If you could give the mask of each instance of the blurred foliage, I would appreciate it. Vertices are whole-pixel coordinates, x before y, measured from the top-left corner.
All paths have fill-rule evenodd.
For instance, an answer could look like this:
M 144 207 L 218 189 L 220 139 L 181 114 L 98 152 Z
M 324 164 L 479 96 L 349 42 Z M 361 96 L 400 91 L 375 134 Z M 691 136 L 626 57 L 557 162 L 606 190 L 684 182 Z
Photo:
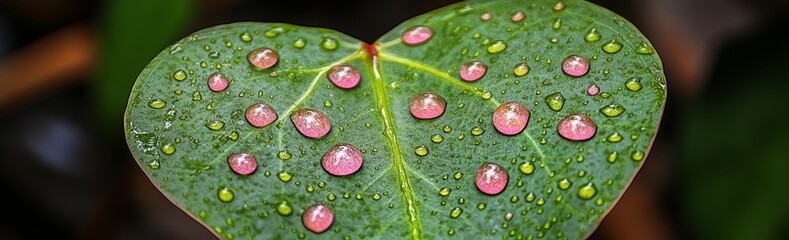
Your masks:
M 195 3 L 191 0 L 170 0 L 166 1 L 146 0 L 114 0 L 108 2 L 101 17 L 100 26 L 102 42 L 98 76 L 94 97 L 98 115 L 103 127 L 112 131 L 102 131 L 108 134 L 118 133 L 122 130 L 121 118 L 133 83 L 137 76 L 144 67 L 160 50 L 174 42 L 185 34 L 184 30 L 193 14 Z

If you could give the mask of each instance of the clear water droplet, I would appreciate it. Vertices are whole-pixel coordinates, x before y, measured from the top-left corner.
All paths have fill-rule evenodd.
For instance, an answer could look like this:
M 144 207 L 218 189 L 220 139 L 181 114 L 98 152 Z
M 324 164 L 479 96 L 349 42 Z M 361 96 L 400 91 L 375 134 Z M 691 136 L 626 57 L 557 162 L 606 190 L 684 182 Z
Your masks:
M 285 182 L 289 182 L 292 178 L 293 177 L 290 173 L 282 171 L 284 172 L 278 172 L 278 177 L 281 181 Z
M 193 94 L 193 96 L 192 100 L 194 101 L 198 101 L 202 100 L 202 97 L 199 91 L 195 91 Z
M 587 94 L 591 96 L 593 96 L 597 95 L 600 91 L 599 86 L 595 84 L 591 84 L 587 89 Z
M 247 32 L 245 32 L 239 35 L 240 40 L 242 40 L 244 42 L 250 42 L 252 40 L 252 36 Z
M 596 27 L 592 27 L 584 36 L 585 41 L 590 42 L 594 42 L 599 41 L 602 37 L 600 33 L 598 32 Z
M 304 211 L 302 217 L 302 222 L 305 227 L 309 230 L 315 233 L 322 233 L 329 229 L 333 222 L 334 218 L 334 214 L 332 210 L 327 205 L 321 204 L 317 204 L 311 206 Z
M 181 69 L 179 69 L 173 73 L 173 78 L 178 81 L 182 81 L 186 79 L 187 75 L 185 71 Z
M 277 120 L 278 116 L 275 110 L 268 105 L 264 103 L 258 103 L 250 106 L 246 109 L 245 114 L 246 119 L 249 124 L 255 127 L 259 128 L 267 126 Z
M 629 90 L 635 92 L 639 91 L 642 89 L 641 78 L 637 77 L 635 77 L 628 79 L 625 83 L 625 87 Z
M 565 178 L 561 180 L 557 183 L 557 184 L 560 189 L 565 190 L 569 188 L 572 184 L 573 183 L 566 178 Z
M 511 21 L 514 22 L 519 22 L 526 18 L 525 17 L 527 16 L 521 11 L 516 11 L 511 17 Z
M 578 197 L 584 200 L 589 200 L 593 198 L 596 194 L 597 190 L 594 184 L 590 182 L 582 186 L 578 189 Z
M 425 26 L 414 26 L 407 29 L 403 34 L 401 38 L 404 43 L 408 45 L 418 45 L 426 42 L 431 39 L 433 35 L 433 31 L 429 28 Z
M 552 25 L 552 28 L 555 30 L 559 29 L 561 27 L 562 23 L 562 19 L 558 18 L 557 18 Z
M 150 101 L 149 100 L 148 106 L 155 109 L 159 109 L 163 108 L 167 105 L 166 101 L 159 99 L 154 99 Z
M 535 169 L 535 167 L 531 162 L 527 161 L 521 164 L 520 163 L 519 170 L 523 173 L 529 175 L 533 173 Z
M 170 143 L 166 143 L 168 144 L 163 145 L 161 149 L 161 151 L 167 155 L 173 155 L 171 154 L 175 153 L 176 149 L 174 145 Z
M 457 180 L 459 180 L 463 177 L 463 173 L 459 172 L 455 172 L 457 173 L 454 173 L 453 178 Z
M 612 54 L 616 53 L 622 49 L 622 44 L 617 41 L 616 39 L 612 39 L 612 40 L 604 44 L 603 44 L 601 48 L 607 53 Z
M 593 120 L 584 114 L 572 114 L 567 116 L 560 121 L 557 126 L 557 132 L 564 138 L 569 140 L 578 141 L 582 141 L 587 140 L 593 137 L 596 133 L 597 127 Z
M 442 131 L 446 133 L 450 133 L 452 130 L 452 128 L 450 126 L 446 125 L 442 127 Z
M 444 98 L 437 94 L 432 92 L 424 92 L 414 96 L 410 103 L 410 111 L 413 116 L 419 119 L 431 119 L 436 118 L 440 116 L 444 113 L 446 106 L 446 102 Z
M 508 175 L 505 169 L 498 165 L 494 163 L 485 163 L 480 166 L 476 172 L 475 179 L 475 183 L 479 191 L 486 194 L 491 195 L 496 195 L 501 193 L 506 188 L 508 181 Z
M 613 133 L 607 137 L 606 141 L 613 143 L 617 143 L 624 139 L 623 138 L 618 132 L 615 132 Z
M 545 101 L 551 110 L 555 111 L 559 111 L 562 109 L 565 102 L 565 98 L 563 96 L 560 92 L 556 92 L 546 96 Z
M 478 61 L 471 61 L 461 65 L 459 73 L 461 78 L 465 81 L 475 81 L 479 79 L 484 76 L 487 70 L 487 66 L 483 63 Z
M 641 161 L 645 157 L 645 153 L 641 151 L 636 151 L 632 153 L 631 158 L 634 161 Z
M 292 214 L 293 210 L 292 206 L 287 201 L 283 201 L 279 203 L 278 204 L 276 207 L 277 212 L 282 216 L 288 216 Z
M 322 47 L 327 50 L 333 50 L 337 48 L 339 44 L 338 43 L 335 39 L 326 37 L 327 38 L 323 38 L 323 40 L 321 44 Z
M 518 134 L 524 130 L 528 123 L 530 114 L 528 109 L 524 106 L 515 102 L 505 102 L 496 109 L 493 114 L 493 124 L 497 131 L 505 135 L 514 135 Z
M 323 156 L 321 162 L 324 170 L 330 174 L 336 176 L 347 176 L 355 173 L 362 167 L 364 159 L 361 151 L 353 145 L 344 143 L 335 145 L 327 150 L 327 151 Z
M 463 212 L 463 209 L 458 207 L 454 207 L 450 212 L 450 217 L 454 218 L 458 218 Z
M 326 115 L 319 111 L 312 109 L 298 109 L 293 112 L 290 117 L 291 121 L 300 133 L 306 137 L 311 138 L 321 138 L 330 132 L 332 127 L 329 119 Z
M 443 136 L 442 136 L 438 134 L 435 134 L 431 136 L 431 141 L 435 143 L 440 143 L 444 140 Z
M 330 101 L 326 100 L 324 103 L 324 106 L 328 108 L 328 107 L 332 107 L 333 105 L 334 104 Z
M 451 188 L 446 187 L 439 189 L 439 195 L 442 196 L 448 196 L 451 192 Z
M 232 171 L 240 175 L 248 175 L 254 172 L 257 168 L 258 163 L 256 159 L 253 155 L 245 153 L 237 153 L 230 155 L 227 159 L 228 164 Z
M 470 131 L 472 135 L 477 136 L 481 135 L 486 131 L 483 128 L 479 127 L 473 127 Z
M 613 163 L 617 160 L 618 156 L 618 152 L 615 151 L 610 154 L 609 154 L 607 158 L 608 162 Z
M 551 8 L 555 11 L 560 11 L 565 10 L 563 9 L 567 6 L 562 2 L 558 2 Z
M 530 69 L 530 66 L 526 63 L 519 63 L 513 68 L 513 72 L 517 77 L 523 76 L 529 73 Z
M 275 65 L 278 61 L 279 57 L 278 53 L 274 50 L 269 48 L 259 48 L 252 51 L 248 54 L 247 58 L 250 64 L 252 64 L 255 68 L 260 69 L 266 69 L 271 67 Z
M 618 104 L 612 104 L 602 107 L 599 111 L 608 117 L 615 117 L 620 115 L 625 111 L 624 107 Z
M 218 189 L 217 194 L 217 195 L 220 201 L 225 202 L 231 202 L 234 198 L 234 194 L 232 190 L 226 187 L 225 187 Z
M 635 52 L 639 54 L 649 55 L 654 53 L 654 50 L 651 46 L 646 43 L 641 43 L 641 44 L 637 46 Z
M 492 97 L 492 93 L 488 91 L 485 92 L 481 95 L 482 99 L 487 100 L 491 99 Z
M 480 19 L 484 21 L 487 21 L 491 19 L 492 17 L 493 16 L 489 13 L 484 13 L 480 15 Z
M 222 129 L 224 125 L 224 122 L 217 120 L 212 120 L 214 121 L 209 121 L 206 125 L 210 130 L 217 131 Z
M 499 40 L 488 46 L 487 51 L 492 54 L 494 53 L 498 53 L 504 51 L 507 47 L 506 43 L 502 41 Z
M 425 146 L 424 145 L 420 145 L 420 146 L 415 147 L 414 151 L 416 155 L 421 156 L 425 156 L 429 153 L 429 149 Z
M 360 81 L 360 74 L 358 70 L 354 67 L 350 65 L 344 64 L 339 64 L 330 68 L 330 69 L 327 75 L 330 81 L 339 88 L 348 89 L 356 87 Z
M 293 46 L 300 49 L 306 46 L 306 41 L 303 39 L 300 38 L 298 39 L 293 42 Z
M 288 151 L 284 150 L 278 152 L 277 157 L 281 160 L 288 160 L 292 158 L 292 156 Z
M 562 70 L 567 74 L 571 76 L 578 77 L 585 75 L 590 69 L 590 64 L 588 59 L 577 55 L 571 55 L 564 59 L 562 66 Z
M 207 80 L 208 85 L 210 90 L 214 91 L 215 92 L 220 92 L 224 90 L 228 87 L 229 83 L 228 79 L 222 74 L 217 72 L 210 75 Z

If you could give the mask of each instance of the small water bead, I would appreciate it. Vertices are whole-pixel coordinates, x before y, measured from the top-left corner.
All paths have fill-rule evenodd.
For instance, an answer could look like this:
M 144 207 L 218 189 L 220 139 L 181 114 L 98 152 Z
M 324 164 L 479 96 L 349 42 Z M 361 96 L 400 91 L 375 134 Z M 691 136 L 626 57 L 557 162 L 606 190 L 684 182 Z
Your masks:
M 562 19 L 558 18 L 557 18 L 552 25 L 552 28 L 555 30 L 560 28 L 562 24 Z
M 234 195 L 233 191 L 226 187 L 225 187 L 218 189 L 217 194 L 217 195 L 220 201 L 225 202 L 230 202 L 234 199 Z
M 470 131 L 472 135 L 477 136 L 481 135 L 486 131 L 483 128 L 479 127 L 473 127 Z
M 516 11 L 511 17 L 511 21 L 514 22 L 519 22 L 523 20 L 526 16 L 522 11 Z
M 182 81 L 186 79 L 187 75 L 185 71 L 181 69 L 178 69 L 178 70 L 174 72 L 173 77 L 175 80 Z
M 169 143 L 162 146 L 161 151 L 167 155 L 172 155 L 176 150 L 175 146 L 173 144 Z
M 640 45 L 636 47 L 635 52 L 639 54 L 649 55 L 654 53 L 654 49 L 646 43 L 641 43 Z
M 479 61 L 473 61 L 462 64 L 459 71 L 460 77 L 465 81 L 475 81 L 479 79 L 484 76 L 487 70 L 487 66 L 483 63 Z
M 335 39 L 331 38 L 323 38 L 323 40 L 321 44 L 322 47 L 327 50 L 333 50 L 337 48 L 338 47 L 338 43 Z
M 489 91 L 484 92 L 481 96 L 483 98 L 481 99 L 488 100 L 492 98 L 492 93 Z
M 212 130 L 217 131 L 222 129 L 225 123 L 221 121 L 217 120 L 212 120 L 214 121 L 210 121 L 206 124 L 206 128 L 207 127 Z
M 529 193 L 525 196 L 525 201 L 529 202 L 533 202 L 535 199 L 536 197 L 533 192 L 532 194 L 531 192 Z
M 361 151 L 356 147 L 350 144 L 338 144 L 326 150 L 328 151 L 323 156 L 321 162 L 324 170 L 330 174 L 336 176 L 345 176 L 350 175 L 358 171 L 363 164 L 364 159 Z
M 293 112 L 290 117 L 291 121 L 300 133 L 306 137 L 315 139 L 320 138 L 324 136 L 329 133 L 332 127 L 329 118 L 323 113 L 317 110 L 311 109 L 298 109 Z
M 618 132 L 616 132 L 608 136 L 606 140 L 609 142 L 613 143 L 617 143 L 624 139 L 623 138 Z
M 545 101 L 549 107 L 551 109 L 555 111 L 559 111 L 562 109 L 565 102 L 565 98 L 563 96 L 560 92 L 556 92 L 547 96 L 546 95 Z
M 564 138 L 569 140 L 578 141 L 582 141 L 587 140 L 593 137 L 596 133 L 597 127 L 593 120 L 584 114 L 571 114 L 564 118 L 558 123 L 557 128 L 557 132 Z
M 645 153 L 641 151 L 636 151 L 632 153 L 631 158 L 634 161 L 641 161 L 645 157 Z
M 278 115 L 274 109 L 268 105 L 264 103 L 258 103 L 250 106 L 246 109 L 245 114 L 246 119 L 249 124 L 255 127 L 259 128 L 267 126 L 274 122 L 278 117 Z
M 519 63 L 513 68 L 513 72 L 517 77 L 523 76 L 529 73 L 530 69 L 530 66 L 526 63 Z
M 519 170 L 523 173 L 529 175 L 533 173 L 535 169 L 535 167 L 531 162 L 527 161 L 521 164 L 520 163 Z
M 436 134 L 431 136 L 431 141 L 435 143 L 441 143 L 443 140 L 444 139 L 443 136 L 439 135 L 440 134 Z
M 593 96 L 597 95 L 600 91 L 599 87 L 595 84 L 591 84 L 587 89 L 587 94 L 591 96 Z
M 407 29 L 403 34 L 401 38 L 404 43 L 408 45 L 418 45 L 426 42 L 431 39 L 433 35 L 433 31 L 429 28 L 425 26 L 414 26 Z
M 450 133 L 452 130 L 452 128 L 450 126 L 446 125 L 444 127 L 443 125 L 442 131 L 446 133 Z
M 327 205 L 321 204 L 317 204 L 309 207 L 303 212 L 302 218 L 302 222 L 305 227 L 309 230 L 315 233 L 322 233 L 329 229 L 333 223 L 334 217 L 333 211 Z
M 429 149 L 425 146 L 423 145 L 419 145 L 421 146 L 417 146 L 414 150 L 415 154 L 419 156 L 424 156 L 428 154 L 429 153 Z
M 154 109 L 159 109 L 164 108 L 167 104 L 164 100 L 158 99 L 154 99 L 150 101 L 149 100 L 148 106 Z
M 278 151 L 277 157 L 281 160 L 287 160 L 291 159 L 292 156 L 288 151 L 284 150 L 279 152 Z
M 589 200 L 593 198 L 596 194 L 597 190 L 594 184 L 590 182 L 582 186 L 578 189 L 578 197 L 584 200 Z
M 440 189 L 439 194 L 441 196 L 448 196 L 451 192 L 451 188 L 445 187 Z
M 637 77 L 635 77 L 628 79 L 625 83 L 625 87 L 629 90 L 635 92 L 641 90 L 642 86 L 641 82 L 641 78 Z
M 588 59 L 577 55 L 572 55 L 564 59 L 562 66 L 563 71 L 567 74 L 575 77 L 579 77 L 585 75 L 589 71 L 590 65 Z
M 454 207 L 450 212 L 450 217 L 454 218 L 458 218 L 463 212 L 463 209 L 458 207 Z
M 567 6 L 562 2 L 558 2 L 551 8 L 555 11 L 561 11 Z
M 377 193 L 372 195 L 373 200 L 380 200 L 381 196 L 381 195 Z
M 497 131 L 505 135 L 514 135 L 518 134 L 524 130 L 528 123 L 530 114 L 528 109 L 524 106 L 515 102 L 505 102 L 496 109 L 493 114 L 493 124 Z
M 239 35 L 240 40 L 245 41 L 243 42 L 248 42 L 252 40 L 252 39 L 251 35 L 247 32 L 245 32 Z
M 490 53 L 498 53 L 506 49 L 507 47 L 506 43 L 502 41 L 497 41 L 495 42 L 489 46 L 488 45 L 487 51 Z
M 603 44 L 601 48 L 607 53 L 611 54 L 616 53 L 622 49 L 622 44 L 620 43 L 615 39 L 614 39 L 610 41 L 604 44 Z
M 208 82 L 209 89 L 215 92 L 220 92 L 224 90 L 228 87 L 229 83 L 227 78 L 222 74 L 217 72 L 212 74 L 208 77 L 207 84 Z
M 279 203 L 278 204 L 276 207 L 277 212 L 282 216 L 288 216 L 292 214 L 293 209 L 291 205 L 287 201 L 283 201 Z
M 489 13 L 484 13 L 480 15 L 480 19 L 484 20 L 482 21 L 487 21 L 491 19 L 492 17 L 493 16 Z
M 612 104 L 602 107 L 599 111 L 608 117 L 616 117 L 620 115 L 625 111 L 624 107 L 618 104 Z
M 245 153 L 237 153 L 230 155 L 227 159 L 228 164 L 232 171 L 240 175 L 248 175 L 254 172 L 257 168 L 258 163 L 256 159 L 253 155 Z
M 505 189 L 508 182 L 508 175 L 506 171 L 500 166 L 494 163 L 485 163 L 480 166 L 476 172 L 475 179 L 475 183 L 479 191 L 486 194 L 491 195 L 496 195 L 500 193 Z
M 271 67 L 275 65 L 278 61 L 279 57 L 278 53 L 274 50 L 269 48 L 259 48 L 254 50 L 248 54 L 247 58 L 250 63 L 255 67 L 259 69 L 266 69 Z
M 601 38 L 601 34 L 598 32 L 596 27 L 593 27 L 585 34 L 584 39 L 588 42 L 595 42 L 600 40 Z
M 306 41 L 303 39 L 300 38 L 298 39 L 293 42 L 293 46 L 300 49 L 306 46 Z
M 463 173 L 459 172 L 455 172 L 457 173 L 454 173 L 453 178 L 457 180 L 459 180 L 463 177 Z
M 436 118 L 440 116 L 444 113 L 446 106 L 446 102 L 444 98 L 437 94 L 432 92 L 424 92 L 414 96 L 410 103 L 410 111 L 413 116 L 419 119 L 431 119 Z
M 289 182 L 292 178 L 294 176 L 287 172 L 279 172 L 278 175 L 277 175 L 280 180 L 284 182 Z
M 613 153 L 609 154 L 607 158 L 608 162 L 613 163 L 617 160 L 618 156 L 618 152 L 611 152 Z
M 565 190 L 569 188 L 572 184 L 566 177 L 558 182 L 558 187 L 563 190 Z

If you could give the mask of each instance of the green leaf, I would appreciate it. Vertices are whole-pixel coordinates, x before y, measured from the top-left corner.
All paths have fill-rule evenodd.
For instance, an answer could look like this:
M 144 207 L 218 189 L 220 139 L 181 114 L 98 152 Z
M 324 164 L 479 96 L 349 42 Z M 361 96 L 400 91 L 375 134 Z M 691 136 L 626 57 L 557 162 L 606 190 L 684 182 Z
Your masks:
M 642 164 L 658 128 L 666 93 L 661 63 L 648 41 L 626 20 L 595 5 L 580 1 L 566 1 L 561 11 L 554 1 L 498 1 L 463 2 L 408 20 L 370 46 L 336 31 L 283 24 L 237 23 L 201 30 L 163 50 L 141 73 L 132 91 L 125 119 L 128 144 L 138 163 L 164 194 L 222 238 L 288 238 L 317 236 L 302 224 L 301 214 L 311 205 L 324 203 L 334 211 L 334 224 L 320 237 L 333 238 L 396 238 L 433 239 L 451 236 L 466 239 L 474 236 L 579 239 L 590 234 L 619 197 Z M 361 149 L 365 164 L 355 174 L 340 177 L 327 174 L 320 161 L 329 148 L 339 143 L 349 143 Z M 501 103 L 515 101 L 527 107 L 532 115 L 524 132 L 511 136 L 500 134 L 492 123 L 493 112 Z M 290 114 L 305 107 L 326 113 L 334 128 L 319 140 L 302 136 L 289 119 Z M 484 162 L 496 163 L 508 172 L 510 182 L 499 195 L 485 195 L 475 187 L 475 172 Z M 556 133 L 560 119 L 577 112 L 588 116 L 597 124 L 596 136 L 586 141 L 570 141 Z M 446 110 L 439 118 L 423 120 L 413 117 L 408 109 L 412 97 L 428 90 L 446 99 Z M 325 76 L 332 66 L 342 63 L 356 67 L 362 81 L 353 89 L 338 88 Z M 245 120 L 245 108 L 260 102 L 270 105 L 280 115 L 275 124 L 255 129 Z M 241 152 L 254 155 L 258 162 L 256 172 L 242 177 L 228 167 L 227 156 Z M 264 46 L 279 53 L 278 64 L 260 71 L 249 64 L 246 54 Z M 570 55 L 580 55 L 590 60 L 590 71 L 579 78 L 563 73 L 562 61 Z M 435 33 L 427 42 L 411 46 L 401 42 L 402 33 L 413 26 L 426 26 Z M 487 73 L 475 82 L 462 81 L 459 75 L 460 65 L 475 60 L 487 64 Z M 231 80 L 228 89 L 217 93 L 208 89 L 207 77 L 218 71 Z M 529 64 L 529 73 L 518 77 L 513 70 L 521 63 Z M 586 89 L 596 83 L 601 93 L 590 97 Z M 520 22 L 510 19 L 519 10 L 526 15 Z M 622 48 L 610 54 L 610 41 L 615 41 Z M 328 38 L 337 46 L 326 48 Z

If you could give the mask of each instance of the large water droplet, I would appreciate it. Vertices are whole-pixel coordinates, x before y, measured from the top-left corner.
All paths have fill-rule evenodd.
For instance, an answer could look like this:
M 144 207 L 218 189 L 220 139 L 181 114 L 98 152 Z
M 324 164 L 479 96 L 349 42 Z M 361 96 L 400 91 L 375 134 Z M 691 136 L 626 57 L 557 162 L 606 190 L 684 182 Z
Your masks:
M 248 54 L 247 58 L 250 63 L 255 67 L 259 69 L 265 69 L 269 68 L 273 66 L 277 63 L 279 58 L 278 54 L 275 50 L 268 48 L 259 48 L 254 50 Z
M 428 154 L 429 153 L 429 149 L 425 146 L 424 145 L 420 145 L 420 146 L 415 147 L 414 151 L 416 155 L 420 156 L 424 156 Z
M 488 45 L 487 51 L 490 53 L 498 53 L 506 49 L 507 47 L 506 43 L 502 41 L 497 41 L 495 42 L 489 46 Z
M 291 205 L 286 201 L 281 201 L 276 207 L 277 213 L 283 216 L 288 216 L 292 214 L 293 209 Z
M 494 163 L 486 163 L 481 165 L 476 172 L 475 179 L 475 183 L 478 189 L 482 192 L 489 195 L 496 195 L 502 192 L 506 188 L 508 181 L 508 175 L 506 171 L 500 166 Z
M 555 111 L 559 111 L 562 109 L 565 102 L 565 99 L 561 93 L 557 92 L 546 96 L 545 101 L 551 109 Z
M 278 152 L 277 157 L 281 160 L 287 160 L 291 159 L 292 155 L 287 151 L 285 150 L 281 150 L 283 151 Z
M 515 22 L 519 22 L 523 20 L 526 16 L 522 11 L 516 11 L 511 17 L 511 21 Z
M 642 43 L 636 48 L 635 52 L 639 54 L 646 54 L 644 55 L 652 54 L 654 53 L 654 49 L 646 43 Z
M 584 114 L 572 114 L 562 119 L 557 126 L 557 130 L 560 135 L 564 138 L 570 140 L 576 141 L 580 141 L 587 140 L 593 137 L 596 133 L 597 127 L 593 120 Z
M 215 92 L 219 92 L 225 90 L 228 86 L 229 83 L 227 78 L 223 75 L 222 74 L 217 72 L 218 73 L 214 73 L 209 76 L 207 82 L 210 89 L 211 90 Z
M 227 160 L 228 164 L 232 171 L 240 175 L 248 175 L 254 172 L 257 168 L 257 163 L 258 163 L 256 159 L 253 155 L 245 153 L 236 153 L 229 156 Z
M 484 63 L 477 61 L 471 61 L 461 65 L 459 73 L 461 78 L 466 81 L 476 81 L 486 74 L 487 67 Z
M 579 198 L 586 200 L 592 199 L 596 194 L 597 190 L 594 184 L 590 182 L 582 186 L 578 189 L 578 194 Z
M 591 84 L 587 89 L 587 94 L 591 96 L 593 96 L 597 95 L 600 91 L 599 87 L 595 84 Z
M 590 67 L 589 64 L 589 60 L 583 57 L 576 55 L 572 55 L 563 60 L 562 68 L 565 73 L 572 76 L 577 77 L 583 76 L 588 72 Z
M 305 227 L 309 230 L 315 233 L 322 233 L 329 229 L 333 222 L 334 215 L 332 210 L 326 205 L 322 204 L 317 204 L 311 206 L 304 211 L 302 217 L 302 222 Z
M 458 207 L 454 207 L 450 212 L 450 217 L 454 218 L 458 218 L 463 212 L 463 209 Z
M 185 71 L 181 69 L 179 69 L 173 74 L 173 78 L 178 81 L 182 81 L 186 79 L 187 75 Z
M 612 104 L 602 107 L 599 111 L 608 117 L 615 117 L 620 115 L 625 111 L 624 107 L 618 104 Z
M 526 161 L 519 166 L 519 170 L 523 173 L 529 175 L 533 173 L 535 169 L 535 167 L 531 162 L 527 161 Z
M 622 46 L 623 45 L 616 40 L 617 39 L 612 39 L 612 40 L 604 44 L 603 44 L 601 48 L 607 53 L 612 54 L 617 52 L 621 50 Z
M 241 40 L 245 42 L 250 42 L 252 39 L 251 35 L 247 32 L 243 32 L 240 36 L 239 34 L 240 41 Z
M 431 39 L 433 35 L 433 31 L 429 28 L 425 26 L 416 26 L 408 28 L 403 34 L 402 37 L 402 41 L 408 45 L 418 45 L 423 43 Z
M 629 90 L 635 92 L 641 90 L 642 86 L 641 82 L 641 78 L 637 77 L 635 77 L 628 79 L 625 83 L 625 87 Z
M 300 38 L 298 39 L 293 42 L 293 46 L 300 49 L 306 46 L 306 41 L 303 39 Z
M 282 171 L 284 172 L 279 172 L 278 175 L 277 175 L 280 180 L 284 182 L 289 182 L 292 178 L 294 176 L 287 172 Z
M 276 111 L 268 105 L 264 103 L 259 103 L 251 105 L 247 108 L 245 113 L 246 119 L 252 126 L 260 128 L 267 126 L 274 122 L 278 117 Z
M 345 176 L 350 175 L 358 171 L 363 164 L 363 156 L 360 150 L 351 144 L 338 144 L 326 150 L 328 151 L 323 155 L 321 163 L 325 171 L 334 176 Z
M 332 127 L 329 119 L 326 115 L 321 112 L 317 110 L 311 109 L 298 109 L 293 112 L 290 117 L 292 122 L 300 133 L 306 137 L 311 138 L 320 138 L 324 136 L 329 133 Z
M 519 63 L 513 68 L 513 72 L 517 77 L 523 76 L 529 73 L 530 69 L 530 66 L 526 63 Z
M 440 116 L 444 113 L 446 106 L 446 102 L 444 98 L 437 94 L 432 92 L 424 92 L 414 96 L 410 103 L 410 111 L 413 116 L 419 119 L 431 119 L 436 118 Z
M 354 67 L 350 65 L 344 64 L 339 64 L 332 67 L 329 71 L 327 75 L 331 82 L 335 84 L 338 88 L 348 89 L 353 88 L 359 84 L 360 80 L 360 74 L 358 70 Z
M 435 134 L 431 136 L 431 141 L 435 143 L 440 143 L 444 140 L 443 136 L 438 134 Z
M 645 157 L 645 153 L 641 151 L 636 151 L 632 153 L 631 158 L 634 161 L 641 161 Z
M 326 37 L 328 38 L 323 38 L 323 40 L 321 44 L 322 47 L 327 50 L 333 50 L 337 48 L 338 47 L 338 43 L 335 39 Z
M 230 202 L 234 199 L 234 195 L 233 191 L 226 187 L 225 187 L 218 189 L 217 194 L 218 198 L 223 202 Z
M 592 27 L 585 35 L 584 37 L 587 42 L 595 42 L 600 40 L 601 38 L 601 34 L 598 32 L 596 27 Z
M 161 149 L 162 152 L 168 155 L 172 155 L 176 150 L 175 146 L 173 144 L 169 143 L 164 145 L 163 145 Z
M 218 120 L 214 120 L 212 121 L 208 121 L 210 122 L 206 123 L 206 127 L 207 127 L 212 130 L 217 131 L 222 129 L 224 125 L 224 122 Z
M 160 109 L 165 107 L 167 103 L 163 100 L 159 99 L 154 99 L 150 101 L 149 100 L 148 106 L 155 109 Z
M 481 135 L 486 131 L 483 128 L 479 127 L 473 127 L 470 131 L 472 135 L 477 136 Z
M 515 135 L 523 131 L 527 125 L 530 114 L 528 109 L 524 106 L 515 102 L 505 102 L 496 109 L 493 114 L 493 123 L 496 130 L 505 135 Z

